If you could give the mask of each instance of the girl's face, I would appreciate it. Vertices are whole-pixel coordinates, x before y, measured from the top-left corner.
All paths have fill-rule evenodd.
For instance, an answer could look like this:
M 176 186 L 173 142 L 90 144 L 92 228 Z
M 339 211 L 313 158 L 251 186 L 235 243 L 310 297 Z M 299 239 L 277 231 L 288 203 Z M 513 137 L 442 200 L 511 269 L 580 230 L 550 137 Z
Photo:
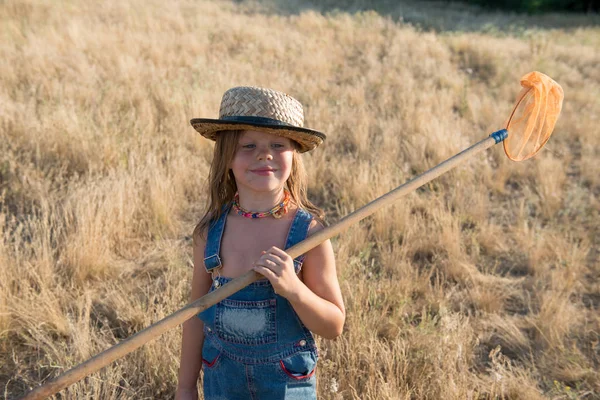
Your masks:
M 260 192 L 268 192 L 282 188 L 287 180 L 291 172 L 293 156 L 295 149 L 293 142 L 289 139 L 259 131 L 247 130 L 241 134 L 233 160 L 230 167 L 234 175 L 238 189 Z

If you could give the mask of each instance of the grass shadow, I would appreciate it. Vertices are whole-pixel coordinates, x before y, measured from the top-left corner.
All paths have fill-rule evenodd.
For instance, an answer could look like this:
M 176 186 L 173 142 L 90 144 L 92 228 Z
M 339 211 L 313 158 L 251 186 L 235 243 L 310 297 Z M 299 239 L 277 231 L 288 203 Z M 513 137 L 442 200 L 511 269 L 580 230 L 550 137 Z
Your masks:
M 408 23 L 426 31 L 447 32 L 477 32 L 518 35 L 532 29 L 560 29 L 571 30 L 581 28 L 600 27 L 600 14 L 596 13 L 585 14 L 581 13 L 548 13 L 531 15 L 522 13 L 489 10 L 473 5 L 462 3 L 446 1 L 380 0 L 371 1 L 365 0 L 285 0 L 238 0 L 237 3 L 242 5 L 250 12 L 255 12 L 282 15 L 294 15 L 311 10 L 322 14 L 344 12 L 351 14 L 372 11 L 398 22 Z

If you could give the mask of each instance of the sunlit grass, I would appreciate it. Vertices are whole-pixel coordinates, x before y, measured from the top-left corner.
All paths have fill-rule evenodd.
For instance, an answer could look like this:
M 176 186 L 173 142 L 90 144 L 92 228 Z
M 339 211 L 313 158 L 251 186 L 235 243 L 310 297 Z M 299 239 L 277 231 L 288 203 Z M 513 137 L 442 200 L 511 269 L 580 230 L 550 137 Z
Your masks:
M 305 105 L 306 126 L 328 133 L 326 144 L 304 157 L 310 177 L 310 197 L 326 210 L 331 223 L 502 127 L 519 90 L 519 77 L 537 68 L 559 82 L 565 90 L 564 112 L 546 148 L 533 159 L 518 164 L 507 159 L 500 147 L 493 148 L 333 239 L 348 317 L 343 336 L 333 341 L 320 340 L 319 395 L 325 399 L 595 398 L 600 392 L 598 344 L 600 201 L 600 136 L 597 127 L 600 116 L 600 34 L 595 17 L 559 16 L 529 17 L 473 11 L 457 5 L 419 6 L 419 2 L 352 2 L 323 1 L 311 8 L 304 2 L 72 2 L 7 1 L 0 5 L 0 378 L 5 398 L 14 398 L 186 305 L 191 279 L 191 233 L 207 201 L 205 183 L 213 147 L 188 125 L 192 117 L 216 117 L 222 92 L 235 85 L 267 86 L 290 93 Z M 64 391 L 62 398 L 136 399 L 173 397 L 176 384 L 180 341 L 179 327 Z

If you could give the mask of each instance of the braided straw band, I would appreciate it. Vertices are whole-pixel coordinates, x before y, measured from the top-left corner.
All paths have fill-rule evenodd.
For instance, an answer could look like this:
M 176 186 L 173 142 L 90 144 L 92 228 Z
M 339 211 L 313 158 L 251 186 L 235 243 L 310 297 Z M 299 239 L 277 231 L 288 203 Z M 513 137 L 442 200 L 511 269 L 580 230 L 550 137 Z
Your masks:
M 304 117 L 302 105 L 295 99 L 287 94 L 270 89 L 253 87 L 235 87 L 225 92 L 222 99 L 219 115 L 219 119 L 191 119 L 191 124 L 198 132 L 208 139 L 215 140 L 218 133 L 224 130 L 258 130 L 288 138 L 300 144 L 299 152 L 304 152 L 312 149 L 321 144 L 326 137 L 323 133 L 303 127 Z

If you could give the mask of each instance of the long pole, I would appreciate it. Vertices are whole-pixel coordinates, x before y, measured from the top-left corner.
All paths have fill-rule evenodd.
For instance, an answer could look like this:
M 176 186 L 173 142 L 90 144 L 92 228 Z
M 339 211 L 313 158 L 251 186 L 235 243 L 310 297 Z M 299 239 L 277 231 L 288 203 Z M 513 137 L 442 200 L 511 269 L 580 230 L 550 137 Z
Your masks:
M 172 314 L 97 355 L 28 393 L 21 399 L 25 400 L 32 400 L 43 399 L 52 395 L 140 347 L 144 344 L 228 297 L 262 277 L 263 276 L 253 271 L 250 271 L 231 281 L 220 288 L 198 299 Z M 342 232 L 350 226 L 371 215 L 384 206 L 388 205 L 460 164 L 475 155 L 487 149 L 506 138 L 507 130 L 500 130 L 458 154 L 382 196 L 376 199 L 345 217 L 335 224 L 320 231 L 285 251 L 294 259 L 325 241 Z

